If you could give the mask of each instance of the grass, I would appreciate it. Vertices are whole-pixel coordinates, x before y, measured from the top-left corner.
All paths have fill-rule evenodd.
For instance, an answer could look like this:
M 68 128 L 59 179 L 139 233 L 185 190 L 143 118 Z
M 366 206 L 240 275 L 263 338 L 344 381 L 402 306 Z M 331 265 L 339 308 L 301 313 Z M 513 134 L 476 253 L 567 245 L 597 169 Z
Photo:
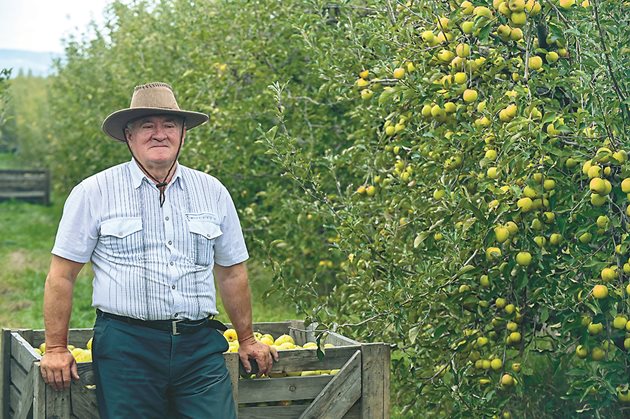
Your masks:
M 14 201 L 0 202 L 0 230 L 2 234 L 0 238 L 0 327 L 42 329 L 43 325 L 42 305 L 44 284 L 50 260 L 50 253 L 63 206 L 63 199 L 55 199 L 52 206 L 44 206 Z M 298 318 L 296 314 L 277 293 L 270 297 L 263 298 L 264 293 L 272 286 L 270 276 L 264 267 L 254 261 L 249 261 L 249 268 L 253 310 L 255 322 L 272 321 L 280 321 Z M 82 270 L 75 286 L 71 324 L 71 328 L 92 327 L 95 317 L 95 312 L 91 305 L 92 283 L 92 271 L 89 264 Z M 218 317 L 224 321 L 228 321 L 224 313 Z M 223 313 L 222 305 L 219 300 L 218 305 L 219 311 Z M 0 158 L 0 168 L 4 164 Z
M 8 153 L 0 153 L 0 169 L 17 169 L 21 168 L 19 163 L 16 159 L 14 154 Z

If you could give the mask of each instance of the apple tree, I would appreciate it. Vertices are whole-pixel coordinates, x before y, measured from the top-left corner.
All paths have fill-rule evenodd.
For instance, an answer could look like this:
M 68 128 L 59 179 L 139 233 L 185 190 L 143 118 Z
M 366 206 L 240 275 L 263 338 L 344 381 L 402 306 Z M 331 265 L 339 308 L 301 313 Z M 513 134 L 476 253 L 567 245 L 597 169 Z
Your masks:
M 629 363 L 629 231 L 628 92 L 624 66 L 627 61 L 627 34 L 616 26 L 626 18 L 619 2 L 496 0 L 492 2 L 376 2 L 368 7 L 337 6 L 332 27 L 314 18 L 300 30 L 313 61 L 321 61 L 322 87 L 335 92 L 339 102 L 354 100 L 355 108 L 346 114 L 351 131 L 341 148 L 330 147 L 318 158 L 301 150 L 292 125 L 282 120 L 288 112 L 278 105 L 279 124 L 264 136 L 270 153 L 305 194 L 293 198 L 309 212 L 327 220 L 333 231 L 331 254 L 344 255 L 332 293 L 323 296 L 309 279 L 298 284 L 311 292 L 312 319 L 334 329 L 395 343 L 394 374 L 399 379 L 395 398 L 402 414 L 493 415 L 526 415 L 531 409 L 556 416 L 568 411 L 619 417 L 627 414 Z M 281 83 L 272 87 L 280 105 L 286 95 Z M 290 279 L 279 282 L 291 289 Z

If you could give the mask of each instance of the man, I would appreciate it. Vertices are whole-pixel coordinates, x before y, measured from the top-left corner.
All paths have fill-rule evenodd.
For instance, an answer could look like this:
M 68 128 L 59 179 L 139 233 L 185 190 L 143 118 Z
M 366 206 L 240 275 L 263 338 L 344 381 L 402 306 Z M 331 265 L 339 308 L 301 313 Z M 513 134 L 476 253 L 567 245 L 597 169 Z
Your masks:
M 74 283 L 83 265 L 91 260 L 95 275 L 93 283 L 93 305 L 97 310 L 93 342 L 93 361 L 100 418 L 161 418 L 172 412 L 173 416 L 191 418 L 235 418 L 230 381 L 222 354 L 228 346 L 211 317 L 216 314 L 214 276 L 227 313 L 239 336 L 239 355 L 246 371 L 251 372 L 250 360 L 256 361 L 260 374 L 267 374 L 278 356 L 275 350 L 257 341 L 252 330 L 250 293 L 245 262 L 248 256 L 235 207 L 226 188 L 214 177 L 182 166 L 176 162 L 187 131 L 208 121 L 206 114 L 180 110 L 171 87 L 163 83 L 150 83 L 135 88 L 130 107 L 110 114 L 103 123 L 103 131 L 113 138 L 127 144 L 133 159 L 89 177 L 75 187 L 67 199 L 52 253 L 52 261 L 45 285 L 44 306 L 46 350 L 41 362 L 41 372 L 45 382 L 58 390 L 68 388 L 72 379 L 78 379 L 76 363 L 66 347 Z

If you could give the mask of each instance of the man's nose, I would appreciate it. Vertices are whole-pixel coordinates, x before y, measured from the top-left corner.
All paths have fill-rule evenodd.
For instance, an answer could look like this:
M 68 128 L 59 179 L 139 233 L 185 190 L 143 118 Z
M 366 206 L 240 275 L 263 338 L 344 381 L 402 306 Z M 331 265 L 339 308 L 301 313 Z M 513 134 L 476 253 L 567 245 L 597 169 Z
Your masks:
M 161 141 L 163 141 L 167 139 L 166 130 L 158 126 L 155 129 L 152 137 L 156 140 Z

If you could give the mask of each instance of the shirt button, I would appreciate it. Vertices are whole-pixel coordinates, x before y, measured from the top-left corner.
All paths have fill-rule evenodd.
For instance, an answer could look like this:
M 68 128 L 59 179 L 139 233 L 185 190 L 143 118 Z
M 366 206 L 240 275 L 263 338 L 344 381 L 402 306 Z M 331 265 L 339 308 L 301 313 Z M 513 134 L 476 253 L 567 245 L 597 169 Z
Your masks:
M 172 267 L 174 264 L 174 262 L 171 261 L 170 264 Z
M 168 245 L 172 245 L 172 241 L 168 241 Z
M 169 221 L 169 217 L 167 217 L 169 216 L 165 217 L 165 221 Z
M 172 289 L 175 290 L 176 288 L 176 286 L 174 285 L 172 285 Z

